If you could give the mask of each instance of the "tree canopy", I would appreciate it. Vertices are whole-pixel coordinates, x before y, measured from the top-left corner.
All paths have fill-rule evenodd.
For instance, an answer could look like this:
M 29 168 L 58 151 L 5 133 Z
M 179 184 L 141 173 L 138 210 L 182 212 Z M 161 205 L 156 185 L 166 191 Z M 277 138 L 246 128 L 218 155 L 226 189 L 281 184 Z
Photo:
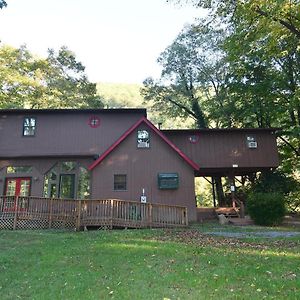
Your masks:
M 157 109 L 172 116 L 180 113 L 193 116 L 197 127 L 272 127 L 279 127 L 283 130 L 279 134 L 279 144 L 283 160 L 282 168 L 289 172 L 300 170 L 300 42 L 299 38 L 300 26 L 300 0 L 269 1 L 257 0 L 253 1 L 211 0 L 195 0 L 171 1 L 182 4 L 189 3 L 207 10 L 207 15 L 205 19 L 200 19 L 182 31 L 171 45 L 162 53 L 158 59 L 162 66 L 163 70 L 159 79 L 149 79 L 145 81 L 143 92 L 146 99 L 154 102 Z
M 185 27 L 170 46 L 165 49 L 161 54 L 157 61 L 163 66 L 161 77 L 158 81 L 148 77 L 144 82 L 144 89 L 141 90 L 146 100 L 155 102 L 154 107 L 163 114 L 167 113 L 172 116 L 181 116 L 194 118 L 197 128 L 204 128 L 209 126 L 209 111 L 205 108 L 210 101 L 215 102 L 222 101 L 224 91 L 220 84 L 224 81 L 226 71 L 223 51 L 218 46 L 223 38 L 224 30 L 211 28 L 210 24 L 206 24 L 199 26 L 191 25 Z M 214 43 L 210 43 L 213 39 Z
M 99 108 L 103 106 L 100 98 L 96 92 L 96 84 L 89 82 L 84 71 L 85 69 L 82 63 L 78 62 L 74 53 L 64 47 L 56 51 L 49 49 L 47 58 L 40 58 L 35 56 L 24 46 L 17 48 L 5 45 L 0 46 L 0 108 L 80 108 L 97 107 Z

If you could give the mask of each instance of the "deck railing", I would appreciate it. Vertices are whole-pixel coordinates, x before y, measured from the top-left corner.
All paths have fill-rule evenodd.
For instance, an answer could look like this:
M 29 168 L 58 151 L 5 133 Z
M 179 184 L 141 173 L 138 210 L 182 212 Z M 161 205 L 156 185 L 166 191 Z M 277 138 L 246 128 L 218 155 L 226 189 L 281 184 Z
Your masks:
M 187 212 L 186 207 L 151 203 L 142 203 L 134 201 L 126 201 L 117 199 L 87 200 L 59 199 L 53 198 L 1 196 L 0 199 L 0 229 L 23 229 L 46 228 L 76 228 L 76 230 L 88 226 L 97 226 L 105 228 L 120 227 L 136 228 L 157 227 L 179 227 L 188 225 Z

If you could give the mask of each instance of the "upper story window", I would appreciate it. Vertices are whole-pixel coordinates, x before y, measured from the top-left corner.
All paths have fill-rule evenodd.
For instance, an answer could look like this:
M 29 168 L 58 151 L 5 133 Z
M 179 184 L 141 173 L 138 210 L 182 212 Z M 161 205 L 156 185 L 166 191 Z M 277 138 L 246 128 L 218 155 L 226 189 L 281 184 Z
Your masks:
M 23 136 L 33 136 L 35 135 L 36 125 L 36 118 L 34 117 L 26 117 L 24 118 L 23 127 Z
M 100 126 L 100 120 L 98 116 L 91 116 L 89 119 L 88 123 L 91 128 L 96 128 Z
M 150 148 L 150 135 L 148 131 L 146 130 L 138 130 L 137 135 L 137 148 Z
M 256 149 L 257 147 L 257 142 L 255 137 L 253 136 L 247 136 L 246 139 L 247 144 L 248 148 L 252 149 Z
M 199 139 L 199 135 L 195 134 L 194 135 L 190 135 L 188 138 L 189 142 L 193 144 L 194 144 L 198 143 Z

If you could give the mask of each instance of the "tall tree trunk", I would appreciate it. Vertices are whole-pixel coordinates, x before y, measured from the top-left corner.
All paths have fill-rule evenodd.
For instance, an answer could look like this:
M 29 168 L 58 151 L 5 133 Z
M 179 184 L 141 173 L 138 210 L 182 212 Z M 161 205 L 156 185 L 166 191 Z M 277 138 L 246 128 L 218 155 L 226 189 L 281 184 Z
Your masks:
M 222 177 L 220 176 L 214 176 L 214 181 L 216 185 L 216 191 L 219 208 L 220 207 L 226 206 L 226 204 L 224 192 L 222 182 Z

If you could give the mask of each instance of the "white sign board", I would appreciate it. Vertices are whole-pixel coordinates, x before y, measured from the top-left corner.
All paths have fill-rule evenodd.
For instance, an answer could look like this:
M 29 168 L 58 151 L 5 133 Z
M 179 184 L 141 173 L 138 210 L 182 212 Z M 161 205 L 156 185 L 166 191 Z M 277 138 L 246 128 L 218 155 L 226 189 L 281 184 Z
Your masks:
M 141 196 L 140 199 L 141 203 L 146 203 L 147 201 L 147 197 L 145 196 Z

